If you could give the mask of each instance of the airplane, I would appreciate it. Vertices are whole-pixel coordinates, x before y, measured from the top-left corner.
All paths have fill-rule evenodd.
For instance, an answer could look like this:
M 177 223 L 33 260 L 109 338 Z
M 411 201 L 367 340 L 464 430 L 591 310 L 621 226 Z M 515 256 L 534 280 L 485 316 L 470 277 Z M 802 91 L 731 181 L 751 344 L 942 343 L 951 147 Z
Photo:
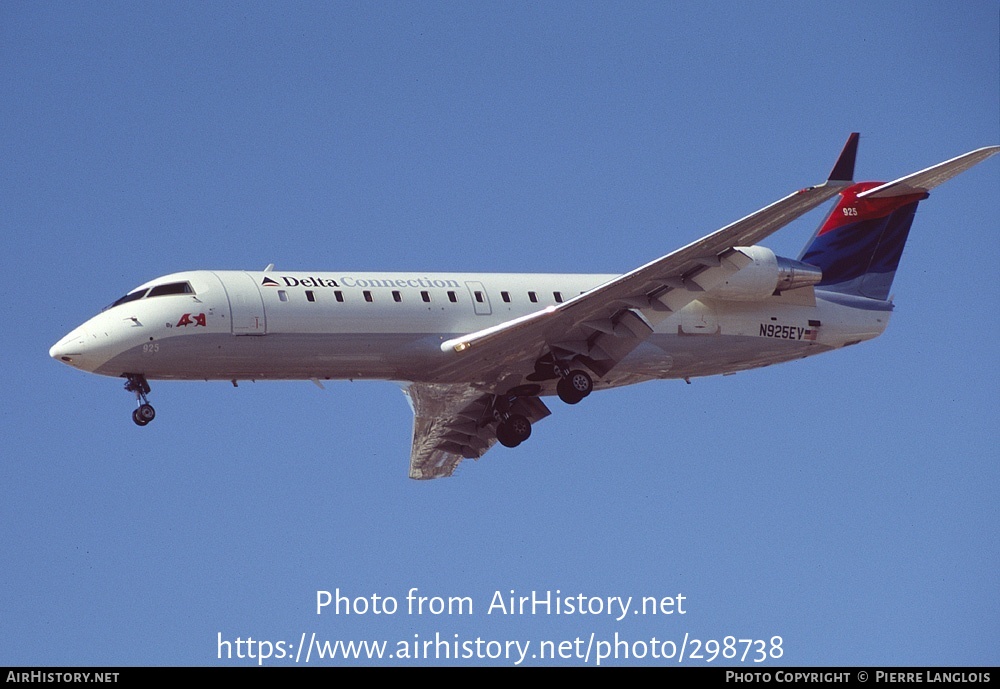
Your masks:
M 852 132 L 826 181 L 797 191 L 686 246 L 621 275 L 278 271 L 271 264 L 263 272 L 197 270 L 161 276 L 128 292 L 50 347 L 51 358 L 87 372 L 125 378 L 125 389 L 136 397 L 133 421 L 143 427 L 154 419 L 149 380 L 297 380 L 376 379 L 400 382 L 414 412 L 409 477 L 417 480 L 451 476 L 462 459 L 479 459 L 496 443 L 515 448 L 531 436 L 533 425 L 551 413 L 543 398 L 554 396 L 573 406 L 594 391 L 659 379 L 683 379 L 736 372 L 831 351 L 877 337 L 886 329 L 893 306 L 890 289 L 917 207 L 931 189 L 999 152 L 1000 146 L 981 148 L 888 183 L 853 181 L 859 134 Z M 838 199 L 797 260 L 780 256 L 756 243 L 837 195 Z

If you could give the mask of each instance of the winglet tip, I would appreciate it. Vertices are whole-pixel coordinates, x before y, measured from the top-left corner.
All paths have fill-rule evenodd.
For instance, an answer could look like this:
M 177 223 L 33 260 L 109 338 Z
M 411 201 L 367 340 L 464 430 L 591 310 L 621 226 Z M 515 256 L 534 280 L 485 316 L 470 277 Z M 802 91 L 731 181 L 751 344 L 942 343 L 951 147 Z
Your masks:
M 860 134 L 857 132 L 852 132 L 849 136 L 847 141 L 839 157 L 828 178 L 829 182 L 853 182 L 855 164 Z

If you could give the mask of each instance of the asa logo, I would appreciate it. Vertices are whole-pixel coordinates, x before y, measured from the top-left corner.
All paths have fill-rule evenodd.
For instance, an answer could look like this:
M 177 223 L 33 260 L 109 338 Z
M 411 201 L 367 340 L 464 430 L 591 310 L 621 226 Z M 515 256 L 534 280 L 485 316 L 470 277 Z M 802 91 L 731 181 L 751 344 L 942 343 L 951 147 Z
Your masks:
M 196 327 L 199 326 L 207 326 L 206 320 L 206 316 L 204 313 L 194 314 L 185 313 L 179 319 L 175 327 L 178 327 L 192 325 Z

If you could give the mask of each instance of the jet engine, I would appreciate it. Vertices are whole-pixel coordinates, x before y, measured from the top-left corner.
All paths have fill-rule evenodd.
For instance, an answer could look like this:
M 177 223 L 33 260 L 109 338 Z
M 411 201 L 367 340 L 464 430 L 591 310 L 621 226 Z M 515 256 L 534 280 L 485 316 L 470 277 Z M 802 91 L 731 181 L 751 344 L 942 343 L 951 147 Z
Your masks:
M 738 254 L 731 259 L 745 264 L 740 270 L 731 276 L 721 285 L 709 291 L 707 296 L 715 299 L 737 301 L 759 301 L 780 292 L 818 284 L 822 279 L 822 271 L 818 267 L 795 260 L 777 256 L 770 249 L 760 246 L 736 247 Z

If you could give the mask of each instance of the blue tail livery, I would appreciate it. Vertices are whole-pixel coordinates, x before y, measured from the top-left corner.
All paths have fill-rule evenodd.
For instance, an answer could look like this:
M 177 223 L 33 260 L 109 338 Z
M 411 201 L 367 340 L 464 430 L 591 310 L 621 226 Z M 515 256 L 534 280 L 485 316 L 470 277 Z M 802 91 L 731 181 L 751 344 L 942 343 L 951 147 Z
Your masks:
M 881 300 L 887 299 L 919 202 L 929 197 L 929 190 L 997 152 L 997 146 L 979 149 L 889 183 L 873 182 L 856 183 L 839 192 L 839 199 L 799 258 L 802 262 L 819 267 L 824 275 L 818 289 Z

